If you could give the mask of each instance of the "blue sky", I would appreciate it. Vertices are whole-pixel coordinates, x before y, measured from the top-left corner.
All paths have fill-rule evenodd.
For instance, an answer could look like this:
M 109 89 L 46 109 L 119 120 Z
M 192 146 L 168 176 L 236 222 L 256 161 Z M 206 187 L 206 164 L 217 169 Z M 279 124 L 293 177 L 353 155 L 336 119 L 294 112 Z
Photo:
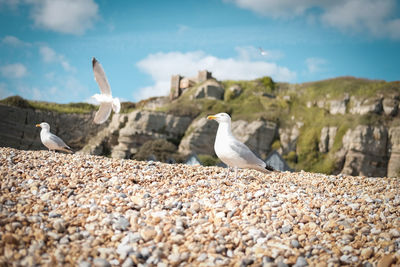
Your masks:
M 135 102 L 148 97 L 168 94 L 171 74 L 195 76 L 198 70 L 209 69 L 217 79 L 247 80 L 269 75 L 276 81 L 298 83 L 348 75 L 365 78 L 391 81 L 400 80 L 400 3 L 395 0 L 339 0 L 335 1 L 321 0 L 183 0 L 116 1 L 98 0 L 0 0 L 0 98 L 17 94 L 27 99 L 49 101 L 62 103 L 92 101 L 91 96 L 99 91 L 91 70 L 91 58 L 96 57 L 104 67 L 114 95 L 122 100 Z M 259 46 L 265 51 L 265 55 L 260 55 Z

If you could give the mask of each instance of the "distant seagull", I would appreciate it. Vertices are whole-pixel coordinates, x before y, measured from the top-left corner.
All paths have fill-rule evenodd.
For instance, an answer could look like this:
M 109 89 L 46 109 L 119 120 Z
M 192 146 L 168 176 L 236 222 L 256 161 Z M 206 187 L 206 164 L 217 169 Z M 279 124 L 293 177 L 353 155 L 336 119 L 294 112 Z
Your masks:
M 274 171 L 274 169 L 266 164 L 263 160 L 259 159 L 246 145 L 239 141 L 234 136 L 231 131 L 231 119 L 229 115 L 225 113 L 219 113 L 215 115 L 208 116 L 207 119 L 212 120 L 216 120 L 219 124 L 216 136 L 214 147 L 215 152 L 219 159 L 228 166 L 227 178 L 229 174 L 229 167 L 235 167 L 235 180 L 237 177 L 237 168 L 244 168 L 255 169 L 263 172 Z
M 265 51 L 260 47 L 259 48 L 260 54 L 263 56 L 267 56 L 268 53 Z
M 111 93 L 111 89 L 106 77 L 105 73 L 100 63 L 93 57 L 92 62 L 93 70 L 95 79 L 99 86 L 101 94 L 96 94 L 91 97 L 95 98 L 100 103 L 100 107 L 95 116 L 94 121 L 97 124 L 101 124 L 105 122 L 111 114 L 111 110 L 114 110 L 115 113 L 119 113 L 120 109 L 120 102 L 118 98 L 113 98 Z
M 50 126 L 47 122 L 43 122 L 39 124 L 36 124 L 36 127 L 41 127 L 40 137 L 42 142 L 49 150 L 49 151 L 54 150 L 52 151 L 59 150 L 64 151 L 69 153 L 73 153 L 72 149 L 67 145 L 66 145 L 62 139 L 55 135 L 50 132 Z

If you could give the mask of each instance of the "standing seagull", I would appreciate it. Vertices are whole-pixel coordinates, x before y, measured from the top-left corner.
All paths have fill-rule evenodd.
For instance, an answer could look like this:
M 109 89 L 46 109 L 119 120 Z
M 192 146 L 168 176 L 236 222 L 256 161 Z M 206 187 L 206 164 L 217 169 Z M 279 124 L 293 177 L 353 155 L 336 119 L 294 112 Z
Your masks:
M 274 171 L 274 169 L 266 164 L 263 160 L 259 159 L 246 145 L 239 141 L 234 136 L 231 131 L 231 119 L 229 115 L 225 113 L 219 113 L 215 115 L 208 116 L 207 119 L 212 120 L 216 120 L 219 124 L 217 132 L 215 141 L 214 148 L 216 154 L 221 160 L 223 162 L 228 165 L 227 178 L 229 173 L 229 167 L 235 167 L 235 180 L 237 177 L 237 168 L 246 168 L 255 169 L 263 172 Z
M 110 114 L 112 109 L 118 114 L 120 110 L 120 102 L 118 98 L 113 98 L 111 93 L 111 89 L 106 77 L 105 73 L 100 63 L 93 57 L 92 62 L 93 70 L 95 79 L 99 86 L 101 94 L 96 94 L 91 97 L 95 98 L 100 103 L 100 107 L 95 116 L 94 121 L 97 124 L 101 124 L 105 122 L 108 118 Z
M 40 137 L 42 142 L 49 150 L 49 151 L 54 150 L 59 150 L 64 151 L 69 153 L 73 153 L 72 149 L 67 145 L 66 145 L 62 139 L 55 135 L 50 132 L 50 126 L 47 122 L 43 122 L 39 124 L 36 124 L 36 127 L 41 127 L 42 129 L 40 133 Z

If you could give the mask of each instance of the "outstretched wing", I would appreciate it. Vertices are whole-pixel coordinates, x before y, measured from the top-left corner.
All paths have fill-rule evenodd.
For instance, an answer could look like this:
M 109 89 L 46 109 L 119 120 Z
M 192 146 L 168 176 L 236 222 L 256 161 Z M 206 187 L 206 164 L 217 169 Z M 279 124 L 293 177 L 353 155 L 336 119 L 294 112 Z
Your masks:
M 120 111 L 121 106 L 120 102 L 118 98 L 114 98 L 113 101 L 112 105 L 112 109 L 113 109 L 115 113 L 119 113 Z
M 93 57 L 92 62 L 93 70 L 95 79 L 99 86 L 100 90 L 102 94 L 111 95 L 111 89 L 107 79 L 104 71 L 100 63 L 94 58 Z
M 100 105 L 99 109 L 96 113 L 95 115 L 94 122 L 97 124 L 101 124 L 105 122 L 108 118 L 111 112 L 112 108 L 112 103 L 108 102 L 102 102 Z

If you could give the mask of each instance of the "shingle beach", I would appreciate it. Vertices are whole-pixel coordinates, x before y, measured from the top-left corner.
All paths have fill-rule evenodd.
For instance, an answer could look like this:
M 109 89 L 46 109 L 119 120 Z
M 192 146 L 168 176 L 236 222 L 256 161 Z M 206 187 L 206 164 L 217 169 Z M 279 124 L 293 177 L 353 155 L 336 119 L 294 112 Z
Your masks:
M 362 266 L 400 266 L 400 178 L 375 178 L 344 176 L 334 176 L 303 172 L 265 174 L 250 170 L 239 171 L 240 177 L 235 181 L 233 173 L 225 180 L 226 169 L 215 167 L 207 167 L 116 159 L 78 154 L 64 154 L 45 151 L 24 151 L 8 148 L 0 148 L 0 168 L 1 178 L 0 201 L 0 266 L 213 266 L 337 266 L 341 265 Z

